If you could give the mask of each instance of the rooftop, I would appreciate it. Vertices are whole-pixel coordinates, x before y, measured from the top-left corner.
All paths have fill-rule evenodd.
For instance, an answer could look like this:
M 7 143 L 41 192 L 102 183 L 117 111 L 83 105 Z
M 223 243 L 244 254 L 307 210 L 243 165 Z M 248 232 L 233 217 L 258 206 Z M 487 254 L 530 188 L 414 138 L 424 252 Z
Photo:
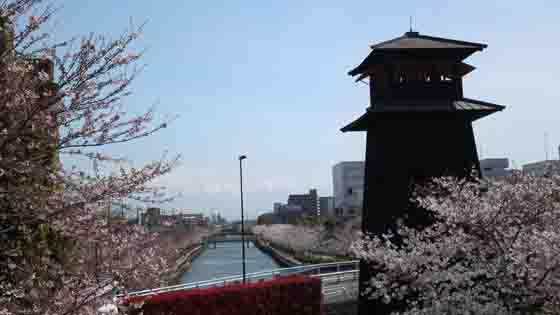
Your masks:
M 438 56 L 448 58 L 453 57 L 459 61 L 464 59 L 476 51 L 480 51 L 487 47 L 486 44 L 456 40 L 431 36 L 423 35 L 417 32 L 406 32 L 404 35 L 390 40 L 375 44 L 370 46 L 372 50 L 370 54 L 363 60 L 361 64 L 349 72 L 349 75 L 354 76 L 366 72 L 367 67 L 372 64 L 381 63 L 385 62 L 387 56 L 413 57 L 426 56 Z
M 378 104 L 374 107 L 369 107 L 365 114 L 341 129 L 342 132 L 353 131 L 365 131 L 371 125 L 372 121 L 380 115 L 385 115 L 393 113 L 449 113 L 466 114 L 470 116 L 471 122 L 497 111 L 504 110 L 504 106 L 476 100 L 464 98 L 463 99 L 451 101 L 443 100 L 436 100 L 423 102 L 419 101 L 410 101 L 407 103 L 393 104 L 386 106 L 382 106 L 385 104 Z
M 384 50 L 407 49 L 405 50 L 414 49 L 470 49 L 481 50 L 487 47 L 486 44 L 456 40 L 444 38 L 422 35 L 417 32 L 406 32 L 405 34 L 399 37 L 370 46 L 372 50 Z

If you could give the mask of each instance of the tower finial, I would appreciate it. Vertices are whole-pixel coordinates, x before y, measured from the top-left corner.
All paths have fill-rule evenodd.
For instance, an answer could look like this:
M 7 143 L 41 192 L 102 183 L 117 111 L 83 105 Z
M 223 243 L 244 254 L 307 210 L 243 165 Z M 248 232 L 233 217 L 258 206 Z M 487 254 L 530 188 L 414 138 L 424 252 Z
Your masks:
M 419 33 L 413 29 L 413 17 L 411 14 L 409 17 L 409 31 L 405 32 L 404 36 L 409 37 L 415 37 L 419 36 Z

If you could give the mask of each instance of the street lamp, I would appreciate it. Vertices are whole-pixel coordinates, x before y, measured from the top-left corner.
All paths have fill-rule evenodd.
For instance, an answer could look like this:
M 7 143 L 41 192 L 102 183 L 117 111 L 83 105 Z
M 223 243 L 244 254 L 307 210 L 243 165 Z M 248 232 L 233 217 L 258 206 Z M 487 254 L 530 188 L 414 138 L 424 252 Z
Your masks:
M 242 260 L 243 280 L 243 284 L 247 283 L 246 282 L 246 272 L 245 253 L 244 220 L 243 194 L 243 187 L 242 166 L 242 161 L 248 157 L 244 155 L 239 156 L 239 157 L 240 180 L 240 190 L 241 212 L 241 226 L 242 248 Z

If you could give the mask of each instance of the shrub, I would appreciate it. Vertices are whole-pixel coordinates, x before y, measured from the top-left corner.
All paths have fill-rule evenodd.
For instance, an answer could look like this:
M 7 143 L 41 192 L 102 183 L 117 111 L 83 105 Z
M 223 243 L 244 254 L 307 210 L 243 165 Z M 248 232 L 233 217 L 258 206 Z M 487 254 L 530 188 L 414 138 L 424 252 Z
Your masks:
M 154 295 L 147 297 L 132 297 L 123 304 L 130 306 L 132 315 L 140 314 L 147 315 L 165 314 L 174 315 L 211 315 L 215 314 L 240 315 L 262 314 L 279 315 L 290 315 L 294 314 L 313 315 L 321 313 L 321 283 L 319 279 L 299 276 L 295 277 L 283 278 L 264 282 L 207 289 L 171 292 Z M 131 307 L 135 305 L 142 305 L 138 308 Z

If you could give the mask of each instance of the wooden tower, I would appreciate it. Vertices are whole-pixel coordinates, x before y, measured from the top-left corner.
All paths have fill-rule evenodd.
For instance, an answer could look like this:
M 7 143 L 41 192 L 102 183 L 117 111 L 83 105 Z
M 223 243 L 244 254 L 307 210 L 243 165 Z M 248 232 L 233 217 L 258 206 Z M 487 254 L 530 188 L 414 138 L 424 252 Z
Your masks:
M 350 76 L 358 76 L 357 81 L 369 78 L 370 96 L 370 105 L 363 115 L 343 128 L 342 132 L 357 131 L 367 131 L 367 138 L 362 231 L 379 235 L 394 227 L 397 218 L 406 218 L 413 224 L 423 225 L 427 219 L 425 211 L 414 207 L 409 200 L 413 184 L 427 178 L 445 175 L 468 176 L 473 168 L 480 169 L 473 131 L 472 122 L 497 111 L 504 110 L 503 106 L 466 98 L 463 94 L 462 78 L 476 68 L 462 62 L 470 55 L 487 47 L 483 44 L 427 36 L 411 31 L 400 37 L 371 46 L 371 52 L 359 66 L 349 72 Z M 360 297 L 360 314 L 388 314 L 392 306 Z M 360 291 L 363 291 L 362 283 L 371 277 L 371 271 L 362 262 L 360 276 Z

